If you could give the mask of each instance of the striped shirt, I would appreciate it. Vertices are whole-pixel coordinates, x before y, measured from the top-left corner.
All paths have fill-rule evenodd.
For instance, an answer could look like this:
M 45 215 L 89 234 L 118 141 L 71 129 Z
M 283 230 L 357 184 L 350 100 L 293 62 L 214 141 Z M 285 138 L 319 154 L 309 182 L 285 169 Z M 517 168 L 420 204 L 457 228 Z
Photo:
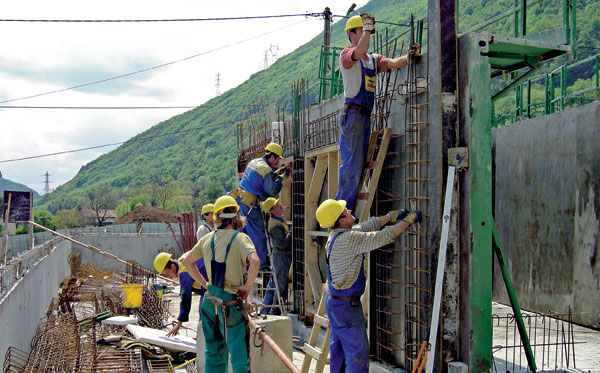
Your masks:
M 363 259 L 363 254 L 381 247 L 387 244 L 392 243 L 395 239 L 395 233 L 393 224 L 380 230 L 379 217 L 372 217 L 365 222 L 354 226 L 350 229 L 335 229 L 330 232 L 326 248 L 326 253 L 329 252 L 330 243 L 333 238 L 339 232 L 343 232 L 335 240 L 329 256 L 329 261 L 331 280 L 332 284 L 335 289 L 342 290 L 350 288 L 358 277 Z

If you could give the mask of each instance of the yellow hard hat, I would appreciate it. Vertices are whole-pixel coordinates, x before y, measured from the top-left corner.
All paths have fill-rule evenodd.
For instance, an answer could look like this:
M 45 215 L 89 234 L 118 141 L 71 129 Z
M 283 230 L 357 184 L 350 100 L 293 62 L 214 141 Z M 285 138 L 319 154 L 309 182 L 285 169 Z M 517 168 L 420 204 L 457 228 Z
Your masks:
M 316 218 L 322 228 L 328 228 L 332 226 L 336 222 L 343 212 L 346 205 L 346 201 L 340 200 L 328 199 L 319 206 L 316 211 Z
M 225 195 L 220 197 L 215 201 L 213 215 L 213 217 L 216 221 L 217 215 L 221 210 L 222 210 L 228 207 L 235 207 L 236 209 L 236 213 L 239 209 L 239 207 L 234 198 L 228 195 Z
M 359 27 L 363 27 L 364 25 L 361 17 L 357 15 L 350 18 L 348 20 L 346 24 L 345 30 L 346 32 L 351 29 Z
M 270 197 L 261 203 L 261 207 L 264 212 L 267 213 L 279 202 L 279 199 L 276 199 L 272 197 Z
M 269 143 L 265 148 L 266 151 L 269 151 L 275 154 L 279 157 L 282 157 L 283 153 L 283 149 L 282 148 L 279 144 L 275 143 Z
M 201 214 L 203 215 L 207 213 L 213 212 L 214 210 L 214 204 L 207 204 L 203 206 L 201 210 Z
M 164 252 L 160 252 L 155 258 L 154 263 L 154 267 L 156 271 L 160 274 L 165 268 L 167 264 L 172 257 L 172 254 Z

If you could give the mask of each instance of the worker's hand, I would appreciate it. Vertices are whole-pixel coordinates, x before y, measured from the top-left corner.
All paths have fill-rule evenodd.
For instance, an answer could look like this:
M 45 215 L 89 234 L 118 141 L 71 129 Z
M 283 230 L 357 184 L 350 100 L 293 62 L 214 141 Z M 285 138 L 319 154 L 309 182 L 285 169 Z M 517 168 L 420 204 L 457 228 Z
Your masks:
M 415 212 L 411 212 L 404 218 L 402 220 L 412 225 L 413 224 L 416 222 L 421 222 L 421 212 L 418 210 L 413 211 Z
M 361 14 L 361 16 L 363 23 L 363 31 L 365 32 L 369 32 L 372 34 L 376 33 L 375 32 L 375 18 L 372 14 L 366 13 Z
M 239 297 L 241 292 L 242 294 L 241 295 L 245 294 L 244 300 L 248 295 L 252 289 L 252 284 L 245 284 L 243 285 L 237 286 L 233 286 L 231 287 L 238 291 L 238 295 Z
M 418 61 L 420 58 L 420 47 L 418 43 L 416 43 L 414 44 L 408 48 L 408 54 L 407 56 L 409 61 Z
M 291 174 L 293 170 L 293 168 L 292 163 L 287 163 L 285 167 L 288 173 Z
M 405 218 L 409 213 L 409 211 L 404 209 L 399 209 L 397 210 L 393 210 L 388 212 L 388 217 L 390 218 L 390 222 L 394 223 L 398 220 L 401 220 Z
M 172 337 L 177 335 L 180 328 L 182 324 L 181 320 L 180 322 L 179 320 L 176 325 L 166 334 L 166 337 Z

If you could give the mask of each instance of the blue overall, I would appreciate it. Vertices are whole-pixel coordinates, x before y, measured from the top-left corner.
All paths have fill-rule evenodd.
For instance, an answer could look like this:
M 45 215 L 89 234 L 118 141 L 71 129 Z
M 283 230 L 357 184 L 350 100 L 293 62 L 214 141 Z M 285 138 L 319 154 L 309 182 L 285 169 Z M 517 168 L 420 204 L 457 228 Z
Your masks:
M 369 352 L 364 316 L 360 300 L 360 296 L 364 293 L 366 280 L 364 273 L 364 260 L 363 260 L 359 274 L 355 282 L 349 289 L 341 290 L 333 288 L 329 266 L 327 263 L 327 275 L 329 287 L 329 293 L 326 298 L 326 312 L 330 322 L 331 329 L 330 352 L 330 372 L 368 372 Z M 328 258 L 336 238 L 343 232 L 338 232 L 330 242 L 327 258 Z M 335 299 L 330 295 L 346 298 L 355 298 L 356 302 L 345 301 Z
M 338 180 L 338 189 L 335 198 L 337 200 L 343 200 L 347 202 L 346 207 L 350 210 L 354 210 L 357 196 L 359 189 L 359 184 L 363 169 L 367 152 L 370 133 L 370 114 L 374 105 L 376 70 L 366 67 L 364 61 L 360 58 L 361 70 L 361 85 L 359 91 L 355 97 L 345 97 L 345 104 L 351 104 L 360 106 L 362 110 L 352 107 L 348 107 L 340 113 L 340 137 L 339 141 L 342 164 L 339 169 Z M 375 59 L 369 55 L 373 62 L 375 67 Z M 372 83 L 368 86 L 367 81 Z
M 227 360 L 229 352 L 233 372 L 248 372 L 250 368 L 250 361 L 248 315 L 242 306 L 240 311 L 236 305 L 226 306 L 227 340 L 224 340 L 223 317 L 221 312 L 216 315 L 216 306 L 205 296 L 201 305 L 202 314 L 202 327 L 205 340 L 205 372 L 226 372 L 228 364 Z M 211 296 L 221 298 L 224 303 L 236 300 L 236 295 L 228 293 L 224 289 L 226 265 L 227 257 L 232 244 L 238 233 L 236 231 L 227 247 L 224 262 L 215 261 L 214 234 L 211 238 L 211 246 L 212 254 L 210 284 L 207 291 Z
M 273 250 L 272 251 L 273 269 L 277 277 L 278 287 L 281 298 L 284 303 L 287 301 L 289 271 L 292 259 L 291 247 L 285 248 L 276 248 L 272 237 L 271 241 Z M 264 305 L 272 305 L 274 301 L 275 293 L 273 290 L 267 290 L 264 300 Z M 264 309 L 270 314 L 275 315 L 279 315 L 281 312 L 279 308 L 271 307 L 268 309 Z M 285 232 L 287 235 L 287 224 L 284 219 L 276 216 L 271 216 L 271 218 L 280 221 L 285 228 Z M 274 288 L 275 286 L 272 276 L 266 288 Z
M 261 262 L 260 269 L 262 270 L 268 268 L 267 261 L 268 250 L 267 248 L 266 233 L 262 211 L 258 203 L 265 200 L 270 197 L 275 197 L 280 191 L 282 187 L 282 182 L 280 177 L 276 176 L 267 161 L 263 158 L 258 158 L 251 161 L 245 169 L 239 184 L 240 188 L 253 194 L 258 197 L 252 206 L 248 206 L 242 202 L 242 198 L 238 196 L 236 201 L 240 208 L 241 215 L 246 216 L 246 223 L 241 232 L 245 233 L 251 238 Z
M 189 321 L 189 314 L 191 310 L 192 300 L 192 294 L 196 293 L 203 296 L 206 289 L 202 289 L 200 285 L 194 281 L 182 264 L 178 261 L 177 265 L 180 288 L 180 310 L 177 319 L 178 321 L 185 322 Z M 194 263 L 206 280 L 207 274 L 204 263 L 204 259 L 200 258 Z M 202 297 L 198 309 L 199 314 L 201 315 L 201 311 Z

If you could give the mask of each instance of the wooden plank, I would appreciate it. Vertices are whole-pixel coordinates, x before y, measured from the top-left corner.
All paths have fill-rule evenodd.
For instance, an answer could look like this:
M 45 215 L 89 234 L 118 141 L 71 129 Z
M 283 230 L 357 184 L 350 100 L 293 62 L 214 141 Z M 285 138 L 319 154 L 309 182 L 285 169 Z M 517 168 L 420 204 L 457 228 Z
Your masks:
M 315 149 L 305 152 L 305 158 L 310 158 L 314 157 L 334 151 L 335 151 L 339 150 L 339 144 L 333 144 L 331 145 L 330 145 Z
M 383 134 L 382 140 L 377 154 L 376 165 L 373 171 L 369 185 L 367 193 L 368 193 L 368 199 L 366 204 L 361 212 L 360 220 L 358 221 L 362 222 L 368 219 L 371 207 L 375 194 L 377 188 L 383 165 L 386 155 L 391 136 L 391 128 L 385 128 Z
M 327 318 L 316 314 L 312 317 L 314 317 L 313 322 L 313 324 L 317 324 L 320 325 L 325 328 L 329 327 L 329 322 Z
M 338 179 L 339 164 L 338 163 L 338 151 L 328 152 L 328 198 L 333 199 L 337 193 Z
M 312 346 L 307 343 L 305 343 L 304 348 L 304 353 L 314 359 L 319 359 L 322 353 L 321 349 Z
M 323 283 L 321 279 L 320 271 L 317 262 L 307 262 L 306 264 L 310 281 L 310 283 L 313 293 L 314 298 L 316 304 L 321 297 L 321 288 Z
M 315 236 L 328 237 L 329 235 L 329 233 L 324 231 L 316 231 L 312 230 L 314 231 L 307 231 L 306 234 L 308 236 Z

